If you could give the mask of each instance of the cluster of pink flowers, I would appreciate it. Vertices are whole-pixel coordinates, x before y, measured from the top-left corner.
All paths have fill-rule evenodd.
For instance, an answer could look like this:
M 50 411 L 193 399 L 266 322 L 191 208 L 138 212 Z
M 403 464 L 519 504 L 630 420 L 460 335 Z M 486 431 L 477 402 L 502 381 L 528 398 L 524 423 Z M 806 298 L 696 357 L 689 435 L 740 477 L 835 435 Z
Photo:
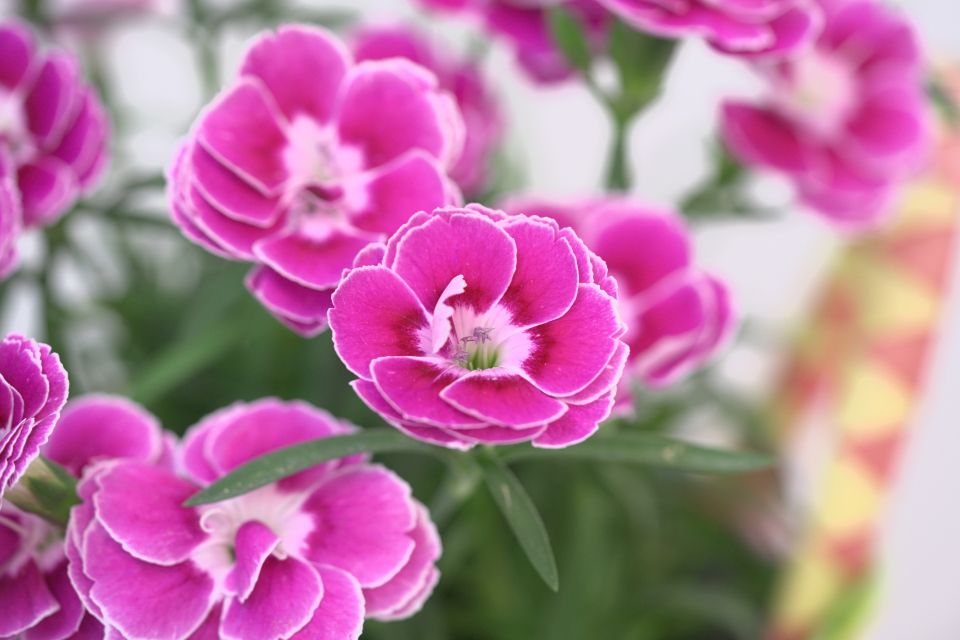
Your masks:
M 0 637 L 19 636 L 57 640 L 68 638 L 316 638 L 337 639 L 358 638 L 365 618 L 390 620 L 408 617 L 420 609 L 438 581 L 439 538 L 425 508 L 412 497 L 409 486 L 391 472 L 358 456 L 331 461 L 240 497 L 214 505 L 187 507 L 182 504 L 190 495 L 256 456 L 299 442 L 351 432 L 356 428 L 304 403 L 269 400 L 231 406 L 204 419 L 178 445 L 144 409 L 121 398 L 90 395 L 69 404 L 43 453 L 82 479 L 77 489 L 82 503 L 73 508 L 66 534 L 39 518 L 6 503 L 0 511 Z
M 505 207 L 509 211 L 553 218 L 560 224 L 576 229 L 589 248 L 600 256 L 619 285 L 619 308 L 627 328 L 622 340 L 629 346 L 628 367 L 620 397 L 622 405 L 629 403 L 628 382 L 632 376 L 651 388 L 660 388 L 673 383 L 702 365 L 723 347 L 736 324 L 727 286 L 719 279 L 694 266 L 689 233 L 679 215 L 644 206 L 623 198 L 603 198 L 574 205 L 530 199 L 512 200 Z
M 577 203 L 513 198 L 501 211 L 463 202 L 461 192 L 483 193 L 504 128 L 500 106 L 473 60 L 453 60 L 418 33 L 400 26 L 355 31 L 349 47 L 323 29 L 291 24 L 259 36 L 245 54 L 237 78 L 201 113 L 169 168 L 168 196 L 174 222 L 190 240 L 220 257 L 253 264 L 245 284 L 262 305 L 293 330 L 310 337 L 329 327 L 336 354 L 354 375 L 353 391 L 386 422 L 412 438 L 453 449 L 520 443 L 542 448 L 571 447 L 594 435 L 613 411 L 630 409 L 630 381 L 661 389 L 706 364 L 730 339 L 736 316 L 727 285 L 695 264 L 690 234 L 678 215 L 611 195 Z M 68 376 L 50 347 L 14 334 L 0 342 L 0 500 L 0 591 L 0 638 L 338 639 L 359 638 L 365 619 L 396 620 L 420 610 L 439 580 L 440 539 L 429 514 L 403 479 L 361 454 L 328 461 L 221 503 L 189 506 L 188 498 L 263 454 L 312 440 L 352 434 L 358 428 L 308 404 L 270 399 L 232 405 L 204 418 L 179 441 L 142 407 L 118 397 L 90 395 L 67 404 Z M 926 138 L 921 53 L 906 21 L 871 0 L 419 0 L 430 8 L 468 14 L 511 42 L 523 67 L 539 82 L 569 78 L 572 70 L 550 35 L 549 12 L 559 6 L 583 21 L 588 41 L 601 51 L 614 18 L 661 37 L 701 36 L 717 50 L 744 58 L 768 78 L 772 96 L 760 105 L 730 101 L 723 106 L 722 127 L 727 144 L 742 161 L 789 175 L 803 202 L 844 225 L 874 222 L 924 151 Z M 42 51 L 24 25 L 0 22 L 0 278 L 11 272 L 21 230 L 53 223 L 92 187 L 105 165 L 108 122 L 95 93 L 81 79 L 77 60 L 61 51 Z M 40 464 L 66 482 L 41 454 L 79 481 L 65 530 L 26 511 Z
M 323 330 L 332 291 L 361 248 L 395 231 L 414 211 L 459 202 L 459 192 L 446 173 L 458 161 L 464 138 L 462 117 L 452 96 L 438 87 L 436 76 L 423 67 L 401 58 L 356 62 L 339 41 L 322 29 L 289 25 L 259 38 L 245 55 L 237 81 L 206 109 L 180 150 L 169 177 L 174 220 L 189 238 L 219 256 L 256 263 L 246 284 L 262 304 L 286 324 L 307 336 Z
M 100 622 L 88 612 L 75 588 L 64 546 L 63 532 L 39 517 L 22 511 L 10 504 L 4 504 L 0 510 L 0 637 L 19 636 L 44 640 L 62 640 L 68 638 L 103 638 L 104 630 Z M 89 467 L 104 461 L 124 459 L 167 464 L 172 463 L 173 445 L 171 434 L 165 435 L 156 420 L 140 407 L 122 398 L 107 396 L 89 396 L 69 402 L 42 453 L 78 477 Z
M 606 266 L 571 230 L 547 219 L 510 215 L 473 205 L 463 209 L 443 209 L 417 214 L 384 245 L 369 246 L 335 292 L 329 317 L 335 349 L 348 368 L 359 377 L 353 387 L 369 406 L 397 428 L 419 439 L 456 448 L 529 441 L 540 447 L 564 447 L 588 438 L 610 413 L 627 350 L 616 305 L 616 283 L 608 274 Z
M 552 83 L 569 78 L 573 70 L 563 53 L 554 43 L 550 28 L 549 11 L 553 8 L 561 8 L 571 13 L 581 22 L 592 45 L 599 50 L 604 46 L 611 18 L 598 0 L 419 0 L 420 4 L 430 9 L 453 13 L 463 13 L 476 19 L 484 28 L 509 42 L 515 53 L 519 63 L 532 80 L 542 83 Z
M 94 91 L 83 82 L 77 58 L 63 51 L 42 51 L 30 31 L 22 24 L 8 22 L 0 24 L 0 216 L 0 261 L 5 260 L 18 228 L 43 226 L 54 222 L 74 204 L 78 197 L 93 187 L 105 167 L 108 125 L 105 113 Z M 10 205 L 7 180 L 11 175 L 15 184 L 11 198 L 20 204 Z M 8 224 L 6 220 L 22 216 L 22 223 Z
M 82 81 L 78 60 L 64 51 L 41 51 L 33 36 L 27 28 L 15 23 L 0 24 L 0 115 L 0 151 L 14 167 L 22 203 L 25 226 L 37 226 L 52 223 L 69 208 L 83 192 L 89 189 L 101 174 L 106 160 L 105 146 L 108 127 L 105 114 L 94 91 Z
M 923 59 L 911 25 L 895 11 L 871 0 L 818 0 L 825 14 L 825 25 L 814 47 L 776 63 L 759 67 L 770 84 L 769 98 L 759 106 L 732 100 L 723 106 L 723 133 L 728 146 L 744 162 L 784 173 L 795 183 L 800 200 L 838 224 L 854 228 L 872 224 L 887 211 L 899 184 L 919 165 L 927 146 L 926 102 L 923 87 Z

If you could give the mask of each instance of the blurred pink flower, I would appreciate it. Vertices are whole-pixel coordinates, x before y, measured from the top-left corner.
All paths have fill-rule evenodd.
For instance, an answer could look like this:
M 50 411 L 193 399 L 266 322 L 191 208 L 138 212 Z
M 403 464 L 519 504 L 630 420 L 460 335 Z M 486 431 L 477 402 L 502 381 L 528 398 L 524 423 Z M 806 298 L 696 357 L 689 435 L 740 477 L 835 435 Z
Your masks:
M 77 569 L 65 557 L 62 532 L 42 519 L 5 504 L 0 509 L 0 638 L 23 634 L 27 639 L 59 640 L 70 638 L 103 638 L 103 627 L 95 618 L 85 613 L 85 608 L 71 581 Z M 88 465 L 108 459 L 123 459 L 172 462 L 169 435 L 164 435 L 155 419 L 138 405 L 119 397 L 93 395 L 69 402 L 42 453 L 78 477 Z
M 12 333 L 0 342 L 0 503 L 5 489 L 11 487 L 18 481 L 32 461 L 39 455 L 41 447 L 46 443 L 58 420 L 68 392 L 68 378 L 58 356 L 46 345 Z
M 368 27 L 361 30 L 354 36 L 353 49 L 357 61 L 387 59 L 397 57 L 406 58 L 432 71 L 437 77 L 440 87 L 454 96 L 463 117 L 466 133 L 463 151 L 459 160 L 451 170 L 450 175 L 467 194 L 480 194 L 487 185 L 492 156 L 502 141 L 504 132 L 503 115 L 496 97 L 492 94 L 480 69 L 476 64 L 464 59 L 454 59 L 445 52 L 441 53 L 423 36 L 410 28 L 397 27 Z
M 722 107 L 723 133 L 729 148 L 745 163 L 775 170 L 788 175 L 795 184 L 800 200 L 836 223 L 856 227 L 872 224 L 886 211 L 899 183 L 921 163 L 928 143 L 922 55 L 912 27 L 900 14 L 880 3 L 863 0 L 820 0 L 826 19 L 824 31 L 812 49 L 797 56 L 760 69 L 770 82 L 770 97 L 760 106 L 731 100 Z
M 67 555 L 78 570 L 74 581 L 90 612 L 123 637 L 267 639 L 359 638 L 365 615 L 385 619 L 412 615 L 428 597 L 438 576 L 434 563 L 440 552 L 439 540 L 424 508 L 411 497 L 409 486 L 391 472 L 356 457 L 327 462 L 245 495 L 212 505 L 185 508 L 182 504 L 190 495 L 248 460 L 283 446 L 349 432 L 352 427 L 307 404 L 269 399 L 250 404 L 237 404 L 213 414 L 189 431 L 181 449 L 184 478 L 160 466 L 134 462 L 105 462 L 92 467 L 78 487 L 83 503 L 73 509 L 67 535 Z
M 5 157 L 0 151 L 0 279 L 5 278 L 16 267 L 17 257 L 16 245 L 21 229 L 21 219 L 20 200 L 10 162 Z
M 259 37 L 247 52 L 237 81 L 206 108 L 179 152 L 169 175 L 173 218 L 190 240 L 223 257 L 256 263 L 246 282 L 253 294 L 284 323 L 305 336 L 323 331 L 331 293 L 362 247 L 395 231 L 413 212 L 457 201 L 460 196 L 445 172 L 456 163 L 463 145 L 463 123 L 453 97 L 438 89 L 436 78 L 426 69 L 402 59 L 353 63 L 348 51 L 328 32 L 307 26 L 287 26 Z
M 0 638 L 22 637 L 60 640 L 71 637 L 80 627 L 84 617 L 84 607 L 69 579 L 62 539 L 54 526 L 37 516 L 23 512 L 8 503 L 0 506 Z M 90 620 L 85 626 L 96 628 L 96 620 Z
M 807 44 L 816 35 L 821 23 L 820 13 L 814 0 L 670 0 L 598 0 L 629 24 L 640 30 L 667 37 L 702 36 L 714 47 L 726 53 L 755 56 L 784 56 Z
M 423 6 L 435 10 L 466 14 L 478 20 L 486 30 L 507 40 L 514 50 L 519 63 L 533 80 L 547 84 L 567 79 L 573 72 L 562 51 L 555 46 L 550 29 L 548 12 L 551 7 L 561 7 L 579 18 L 589 39 L 599 48 L 605 41 L 610 16 L 597 0 L 419 0 Z
M 736 323 L 727 286 L 719 279 L 699 269 L 694 263 L 691 239 L 682 219 L 674 213 L 654 209 L 624 199 L 608 198 L 573 204 L 565 204 L 521 198 L 506 204 L 507 211 L 553 218 L 576 229 L 587 245 L 603 259 L 618 283 L 620 312 L 628 328 L 623 338 L 630 348 L 627 370 L 618 400 L 627 405 L 630 399 L 628 382 L 633 377 L 649 387 L 660 388 L 673 383 L 702 366 L 726 344 Z
M 501 444 L 528 441 L 539 447 L 564 447 L 587 439 L 609 414 L 627 352 L 616 304 L 616 282 L 607 275 L 606 267 L 569 228 L 562 229 L 552 220 L 505 215 L 473 204 L 465 209 L 445 209 L 417 214 L 384 245 L 368 248 L 335 292 L 329 317 L 335 349 L 348 368 L 360 378 L 352 383 L 360 397 L 397 429 L 425 441 L 465 450 L 476 443 Z
M 63 51 L 40 52 L 33 36 L 26 26 L 13 22 L 0 22 L 0 153 L 12 165 L 21 199 L 23 222 L 26 228 L 51 224 L 70 208 L 79 197 L 91 189 L 101 174 L 107 159 L 108 121 L 98 98 L 92 89 L 82 80 L 79 65 L 75 57 Z

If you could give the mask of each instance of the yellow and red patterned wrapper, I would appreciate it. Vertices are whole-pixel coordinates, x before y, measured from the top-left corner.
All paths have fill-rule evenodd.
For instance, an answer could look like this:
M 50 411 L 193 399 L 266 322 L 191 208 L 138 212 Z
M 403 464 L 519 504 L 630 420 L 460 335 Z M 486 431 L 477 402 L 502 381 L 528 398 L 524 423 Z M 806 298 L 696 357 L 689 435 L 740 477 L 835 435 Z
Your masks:
M 960 132 L 944 121 L 937 130 L 938 141 L 930 168 L 907 189 L 890 224 L 874 234 L 856 240 L 844 248 L 822 296 L 798 340 L 775 396 L 775 422 L 785 458 L 819 458 L 816 486 L 802 519 L 799 540 L 783 578 L 767 636 L 769 640 L 850 640 L 861 637 L 870 609 L 868 596 L 877 577 L 877 539 L 888 497 L 897 477 L 898 461 L 909 438 L 915 412 L 923 394 L 925 373 L 935 346 L 951 273 L 960 204 Z M 960 98 L 960 72 L 944 77 L 956 98 Z

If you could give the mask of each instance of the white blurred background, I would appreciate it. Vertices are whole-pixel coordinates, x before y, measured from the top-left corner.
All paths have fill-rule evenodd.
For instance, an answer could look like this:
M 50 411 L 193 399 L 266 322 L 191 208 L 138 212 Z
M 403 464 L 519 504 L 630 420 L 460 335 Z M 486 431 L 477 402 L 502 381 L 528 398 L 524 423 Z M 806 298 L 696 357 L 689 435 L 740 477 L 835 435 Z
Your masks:
M 955 390 L 960 374 L 960 278 L 954 278 L 952 299 L 942 323 L 942 337 L 883 531 L 884 585 L 877 616 L 867 637 L 871 640 L 957 640 L 960 636 L 960 511 L 950 497 L 950 486 L 960 486 L 960 394 Z M 487 63 L 490 76 L 508 105 L 511 155 L 517 160 L 529 192 L 547 197 L 593 195 L 601 182 L 609 136 L 605 115 L 587 92 L 574 84 L 548 89 L 534 87 L 518 74 L 507 51 L 495 45 Z M 731 281 L 741 311 L 780 331 L 787 331 L 801 318 L 838 243 L 836 233 L 814 217 L 796 212 L 777 222 L 718 225 L 705 229 L 699 238 L 700 261 Z M 703 175 L 717 102 L 722 96 L 754 92 L 754 79 L 740 64 L 715 55 L 697 42 L 684 45 L 663 98 L 633 129 L 630 147 L 638 198 L 668 206 Z M 128 157 L 136 164 L 153 170 L 165 166 L 202 100 L 191 47 L 175 26 L 161 21 L 127 26 L 98 43 L 110 52 L 112 82 L 133 117 Z M 901 0 L 897 4 L 914 19 L 934 59 L 960 61 L 960 3 L 956 0 Z M 777 364 L 759 352 L 742 349 L 731 354 L 725 366 L 731 378 L 748 389 L 764 390 Z M 361 10 L 375 21 L 388 22 L 413 15 L 412 0 L 301 0 L 312 8 Z M 460 21 L 444 20 L 427 25 L 437 39 L 465 47 L 467 30 Z M 229 34 L 223 50 L 223 74 L 231 76 L 250 32 Z M 36 326 L 37 308 L 25 300 L 3 324 L 28 333 Z M 772 182 L 769 193 L 786 201 L 788 193 Z

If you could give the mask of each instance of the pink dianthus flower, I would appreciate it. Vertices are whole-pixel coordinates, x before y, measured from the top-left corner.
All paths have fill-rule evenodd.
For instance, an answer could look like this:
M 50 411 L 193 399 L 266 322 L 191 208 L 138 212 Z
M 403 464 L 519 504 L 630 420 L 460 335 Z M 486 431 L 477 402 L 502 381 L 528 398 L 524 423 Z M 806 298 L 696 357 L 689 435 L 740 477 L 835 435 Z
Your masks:
M 342 44 L 325 30 L 304 26 L 287 26 L 259 37 L 247 51 L 237 80 L 206 108 L 182 146 L 170 172 L 170 193 L 174 220 L 190 240 L 223 257 L 255 263 L 246 285 L 265 307 L 291 328 L 307 336 L 323 331 L 331 292 L 362 247 L 395 231 L 415 211 L 458 201 L 460 195 L 446 173 L 457 162 L 463 143 L 463 123 L 453 97 L 439 89 L 434 74 L 404 58 L 354 63 Z
M 107 158 L 108 121 L 97 95 L 83 80 L 77 58 L 61 50 L 41 51 L 28 27 L 14 22 L 0 22 L 0 154 L 16 176 L 25 228 L 51 224 L 71 207 L 79 197 L 90 190 L 103 172 Z
M 417 214 L 384 245 L 369 246 L 335 292 L 329 317 L 335 349 L 348 368 L 360 378 L 352 383 L 360 397 L 394 427 L 418 439 L 457 448 L 468 448 L 476 443 L 497 444 L 531 441 L 538 447 L 564 447 L 587 439 L 609 414 L 628 349 L 621 337 L 625 329 L 617 312 L 616 283 L 607 273 L 607 267 L 570 228 L 560 228 L 553 220 L 509 215 L 472 205 L 464 209 L 445 209 Z
M 745 163 L 785 173 L 794 183 L 800 200 L 835 223 L 856 228 L 874 223 L 887 209 L 899 185 L 924 157 L 928 139 L 923 81 L 923 61 L 916 36 L 910 24 L 894 10 L 881 3 L 864 0 L 818 0 L 825 11 L 825 28 L 813 48 L 773 65 L 760 67 L 770 83 L 769 98 L 759 106 L 731 100 L 723 106 L 722 123 L 724 137 L 730 149 Z
M 414 500 L 406 483 L 386 469 L 355 457 L 327 462 L 250 493 L 220 503 L 193 507 L 182 506 L 187 497 L 245 462 L 277 448 L 352 431 L 354 427 L 306 404 L 268 399 L 249 404 L 237 404 L 209 416 L 187 433 L 181 452 L 182 476 L 158 465 L 111 460 L 92 467 L 78 488 L 82 503 L 73 510 L 67 536 L 67 550 L 78 591 L 89 609 L 109 630 L 127 637 L 163 639 L 220 638 L 259 640 L 273 638 L 345 640 L 359 637 L 364 616 L 385 619 L 406 617 L 420 609 L 439 577 L 435 565 L 441 545 L 424 507 Z

